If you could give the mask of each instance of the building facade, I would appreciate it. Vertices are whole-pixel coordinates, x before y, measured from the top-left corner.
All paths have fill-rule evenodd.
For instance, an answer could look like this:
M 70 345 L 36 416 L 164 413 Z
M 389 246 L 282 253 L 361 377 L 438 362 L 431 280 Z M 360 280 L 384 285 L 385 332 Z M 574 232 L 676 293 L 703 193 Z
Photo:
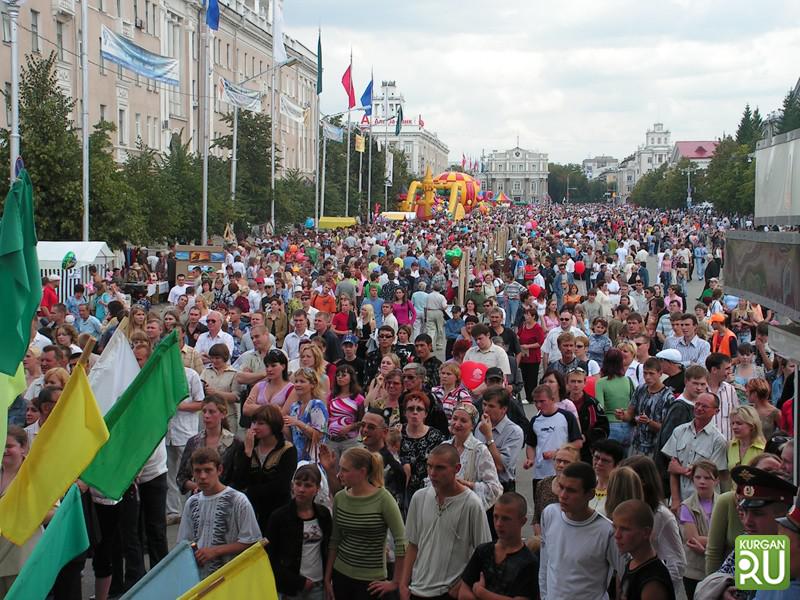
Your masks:
M 478 176 L 482 190 L 491 191 L 497 196 L 501 191 L 515 202 L 534 202 L 548 200 L 548 176 L 549 170 L 547 153 L 523 149 L 518 146 L 508 150 L 502 151 L 493 150 L 490 154 L 482 156 L 481 162 L 484 167 Z
M 582 169 L 588 180 L 594 180 L 609 172 L 617 171 L 620 162 L 615 157 L 601 155 L 592 158 L 588 158 L 582 161 Z
M 136 152 L 137 142 L 164 152 L 175 133 L 195 152 L 202 151 L 203 132 L 200 75 L 202 68 L 204 17 L 198 3 L 185 0 L 88 0 L 89 121 L 92 126 L 103 119 L 116 125 L 113 141 L 115 159 L 123 163 L 130 153 Z M 229 134 L 229 128 L 221 119 L 233 108 L 218 98 L 220 76 L 235 82 L 252 79 L 246 86 L 263 92 L 262 111 L 270 113 L 272 53 L 270 2 L 264 0 L 220 0 L 220 30 L 210 33 L 208 59 L 210 105 L 209 140 Z M 67 96 L 76 100 L 73 117 L 76 128 L 81 127 L 81 13 L 80 0 L 29 0 L 20 7 L 18 34 L 20 62 L 24 68 L 26 54 L 46 56 L 55 51 L 58 84 Z M 306 176 L 313 176 L 317 129 L 310 118 L 300 124 L 281 115 L 277 109 L 280 92 L 301 106 L 316 110 L 316 53 L 286 35 L 284 41 L 289 58 L 297 62 L 276 71 L 275 143 L 281 157 L 279 178 L 283 170 L 297 169 Z M 101 29 L 103 25 L 147 50 L 178 59 L 180 86 L 173 86 L 147 79 L 104 59 L 100 51 Z M 0 48 L 0 73 L 6 89 L 10 91 L 10 23 L 6 6 L 2 3 L 3 44 Z M 6 99 L 7 126 L 10 126 L 10 108 Z
M 680 161 L 685 158 L 691 162 L 695 168 L 702 169 L 706 169 L 711 161 L 715 152 L 718 142 L 716 141 L 676 141 L 670 156 L 669 165 L 670 168 L 677 166 Z
M 653 127 L 647 130 L 645 137 L 645 144 L 640 146 L 633 154 L 620 161 L 617 171 L 617 183 L 619 194 L 623 199 L 627 198 L 640 178 L 651 171 L 656 169 L 669 161 L 672 153 L 671 135 L 670 131 L 665 129 L 663 123 L 654 123 Z
M 382 81 L 380 88 L 374 91 L 372 113 L 371 117 L 364 116 L 361 121 L 361 128 L 372 126 L 372 132 L 376 139 L 394 149 L 404 151 L 409 171 L 419 177 L 423 177 L 429 165 L 434 176 L 446 170 L 448 165 L 448 146 L 438 138 L 437 134 L 425 128 L 425 123 L 420 113 L 410 113 L 403 95 L 398 89 L 395 81 Z M 397 112 L 402 105 L 403 123 L 399 135 L 395 135 Z

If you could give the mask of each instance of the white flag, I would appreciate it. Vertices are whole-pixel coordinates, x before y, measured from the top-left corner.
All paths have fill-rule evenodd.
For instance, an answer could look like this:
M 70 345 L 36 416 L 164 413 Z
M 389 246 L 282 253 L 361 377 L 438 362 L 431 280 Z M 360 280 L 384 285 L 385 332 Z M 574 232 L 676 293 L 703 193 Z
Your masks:
M 123 331 L 117 328 L 102 353 L 99 359 L 89 372 L 88 379 L 101 413 L 106 414 L 139 373 L 140 369 L 129 342 Z
M 282 3 L 276 0 L 273 0 L 273 22 L 272 27 L 273 49 L 273 60 L 275 65 L 287 62 L 288 58 L 284 44 L 284 26 L 282 10 Z
M 280 113 L 286 116 L 291 120 L 302 124 L 305 120 L 305 110 L 299 105 L 283 94 L 280 95 Z
M 392 186 L 393 182 L 393 153 L 387 151 L 386 155 L 385 166 L 385 186 Z

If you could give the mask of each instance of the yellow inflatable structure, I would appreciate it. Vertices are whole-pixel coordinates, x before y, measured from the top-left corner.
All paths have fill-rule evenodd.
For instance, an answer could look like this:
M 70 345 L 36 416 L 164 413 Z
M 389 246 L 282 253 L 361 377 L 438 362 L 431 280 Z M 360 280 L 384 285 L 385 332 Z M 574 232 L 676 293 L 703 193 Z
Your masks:
M 466 173 L 452 171 L 443 173 L 434 178 L 429 167 L 428 166 L 422 182 L 412 181 L 409 187 L 406 200 L 400 203 L 399 210 L 405 212 L 415 211 L 419 220 L 428 220 L 432 218 L 432 209 L 435 202 L 436 190 L 442 190 L 449 191 L 448 211 L 457 222 L 478 206 L 478 194 L 480 190 L 480 185 L 478 181 Z M 421 186 L 422 196 L 418 201 L 416 197 L 416 193 Z

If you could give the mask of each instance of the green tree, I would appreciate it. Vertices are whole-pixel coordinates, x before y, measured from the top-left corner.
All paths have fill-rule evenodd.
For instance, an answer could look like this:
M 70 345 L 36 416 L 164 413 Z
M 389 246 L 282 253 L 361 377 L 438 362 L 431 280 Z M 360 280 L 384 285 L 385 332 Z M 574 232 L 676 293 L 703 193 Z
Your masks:
M 778 125 L 777 133 L 781 134 L 795 129 L 800 128 L 800 99 L 794 90 L 790 90 L 784 99 L 782 110 L 782 115 Z
M 570 202 L 587 202 L 591 200 L 591 195 L 589 183 L 579 164 L 569 164 L 563 165 L 556 163 L 550 163 L 548 177 L 548 191 L 552 199 L 558 203 L 569 196 Z M 570 188 L 568 193 L 567 187 Z
M 58 87 L 55 71 L 56 54 L 52 52 L 47 58 L 34 54 L 26 56 L 26 65 L 21 68 L 19 106 L 20 153 L 33 182 L 36 224 L 38 237 L 42 240 L 76 240 L 81 238 L 82 209 L 81 190 L 81 147 L 71 119 L 74 101 L 67 98 Z M 0 134 L 2 143 L 0 159 L 4 165 L 9 164 L 9 131 L 4 129 Z M 8 179 L 2 176 L 0 186 L 0 202 L 4 201 L 8 188 Z
M 94 126 L 94 131 L 90 137 L 89 152 L 90 156 L 89 167 L 90 184 L 89 188 L 90 218 L 90 239 L 104 240 L 112 247 L 121 247 L 125 242 L 140 243 L 150 240 L 150 236 L 145 236 L 145 232 L 142 203 L 133 188 L 129 186 L 123 173 L 119 168 L 113 156 L 113 146 L 109 135 L 117 129 L 109 121 L 101 121 Z
M 701 187 L 704 196 L 708 201 L 712 202 L 717 210 L 728 213 L 751 214 L 754 210 L 755 186 L 755 162 L 750 159 L 750 150 L 747 145 L 739 144 L 730 136 L 726 136 L 719 143 L 705 174 L 705 180 Z
M 746 105 L 738 127 L 735 137 L 737 143 L 751 146 L 755 149 L 755 142 L 758 136 L 758 132 L 756 129 L 749 103 Z
M 663 163 L 660 167 L 649 172 L 641 177 L 636 183 L 631 193 L 630 198 L 632 202 L 640 206 L 652 208 L 659 207 L 659 196 L 657 193 L 657 187 L 660 181 L 664 178 L 667 168 L 666 163 Z
M 282 178 L 276 181 L 276 196 L 279 201 L 276 204 L 276 219 L 281 225 L 296 224 L 302 225 L 306 218 L 315 214 L 314 202 L 315 198 L 315 187 L 314 182 L 305 177 L 297 169 L 290 169 Z

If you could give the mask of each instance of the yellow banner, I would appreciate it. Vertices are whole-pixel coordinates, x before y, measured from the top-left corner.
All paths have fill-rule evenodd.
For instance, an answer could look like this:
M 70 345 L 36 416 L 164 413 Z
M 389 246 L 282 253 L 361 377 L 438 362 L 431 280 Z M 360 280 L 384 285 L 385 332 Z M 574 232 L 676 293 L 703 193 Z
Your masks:
M 357 134 L 355 136 L 355 151 L 362 153 L 365 151 L 365 137 Z

